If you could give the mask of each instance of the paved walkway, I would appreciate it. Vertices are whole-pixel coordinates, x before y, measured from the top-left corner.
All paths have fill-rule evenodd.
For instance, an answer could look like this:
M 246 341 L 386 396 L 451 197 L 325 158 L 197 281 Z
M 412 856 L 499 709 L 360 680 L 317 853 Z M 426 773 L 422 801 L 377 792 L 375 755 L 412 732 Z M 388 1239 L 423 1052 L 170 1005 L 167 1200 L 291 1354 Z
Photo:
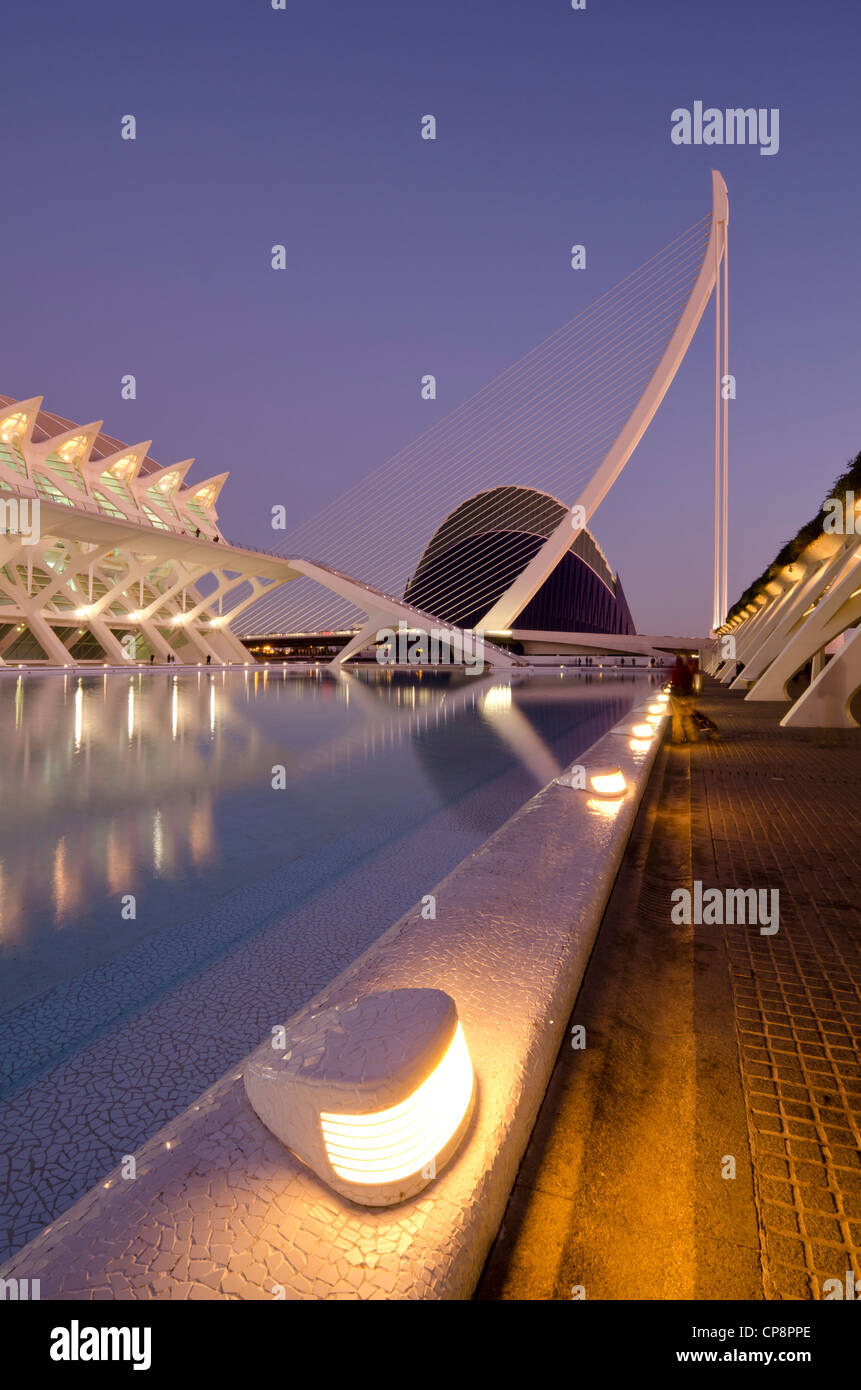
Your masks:
M 662 749 L 570 1023 L 587 1027 L 585 1050 L 564 1045 L 477 1297 L 512 1299 L 822 1298 L 826 1279 L 861 1278 L 861 731 L 789 731 L 778 728 L 784 705 L 748 703 L 711 682 L 698 704 L 722 728 L 722 742 Z M 670 893 L 698 879 L 708 887 L 780 889 L 780 929 L 770 936 L 751 926 L 673 926 Z

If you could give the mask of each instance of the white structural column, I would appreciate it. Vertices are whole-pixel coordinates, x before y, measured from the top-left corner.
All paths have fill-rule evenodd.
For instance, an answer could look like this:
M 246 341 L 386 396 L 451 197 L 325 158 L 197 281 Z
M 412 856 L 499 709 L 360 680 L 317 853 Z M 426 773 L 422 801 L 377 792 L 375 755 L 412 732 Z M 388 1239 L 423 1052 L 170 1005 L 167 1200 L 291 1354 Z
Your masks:
M 818 601 L 810 612 L 806 612 L 787 643 L 748 692 L 746 699 L 757 701 L 788 699 L 787 685 L 794 675 L 810 660 L 836 637 L 861 618 L 861 544 L 856 543 L 847 551 L 842 550 L 835 560 L 840 559 L 839 569 L 826 591 L 825 584 L 820 588 Z
M 803 552 L 799 562 L 805 567 L 800 582 L 794 586 L 774 623 L 746 660 L 744 669 L 734 683 L 736 688 L 750 687 L 757 681 L 786 646 L 793 632 L 801 623 L 804 615 L 839 571 L 843 561 L 843 547 L 838 538 L 822 537 Z
M 715 286 L 714 415 L 714 546 L 713 569 L 713 629 L 717 630 L 722 625 L 721 600 L 721 554 L 722 536 L 721 513 L 721 402 L 720 382 L 721 370 L 721 295 L 719 291 L 720 259 L 719 237 L 715 236 L 713 247 Z
M 718 285 L 720 261 L 725 249 L 729 212 L 726 184 L 718 171 L 712 171 L 712 225 L 702 264 L 687 303 L 659 363 L 626 423 L 575 504 L 583 512 L 574 514 L 586 524 L 621 473 L 654 416 L 676 373 L 700 321 L 713 288 Z M 512 627 L 517 616 L 536 593 L 569 548 L 577 533 L 572 527 L 572 516 L 568 515 L 560 523 L 515 581 L 484 615 L 480 625 L 486 631 L 506 631 Z
M 780 722 L 783 727 L 858 727 L 858 721 L 853 718 L 850 711 L 850 703 L 861 687 L 861 627 L 848 634 L 842 649 L 832 657 Z
M 746 665 L 751 661 L 776 629 L 791 606 L 793 599 L 808 572 L 808 566 L 799 560 L 784 568 L 779 577 L 767 586 L 775 596 L 763 613 L 762 619 L 754 631 L 746 626 L 741 630 L 737 643 L 737 658 Z M 742 670 L 731 683 L 731 689 L 746 689 L 748 683 Z
M 728 271 L 728 217 L 722 224 L 723 240 L 723 277 L 722 334 L 723 376 L 721 393 L 722 415 L 722 436 L 721 445 L 722 467 L 721 507 L 721 526 L 722 530 L 721 563 L 720 620 L 724 621 L 729 608 L 728 599 L 728 452 L 729 390 L 729 294 Z
M 738 662 L 744 659 L 744 652 L 754 644 L 766 618 L 773 608 L 773 596 L 758 595 L 753 605 L 753 611 L 746 614 L 743 626 L 739 627 L 735 633 L 726 634 L 734 639 L 734 656 L 725 660 L 718 679 L 724 684 L 730 684 L 734 679 Z
M 765 593 L 758 595 L 754 602 L 755 610 L 750 616 L 745 625 L 744 631 L 740 633 L 736 643 L 736 653 L 737 659 L 741 659 L 745 650 L 749 650 L 758 638 L 774 610 L 774 606 L 777 599 L 783 592 L 782 586 L 774 583 Z
M 727 575 L 728 553 L 728 370 L 728 209 L 723 219 L 716 217 L 713 244 L 715 309 L 714 460 L 714 563 L 713 586 L 713 629 L 718 630 L 723 625 L 728 608 L 728 580 Z

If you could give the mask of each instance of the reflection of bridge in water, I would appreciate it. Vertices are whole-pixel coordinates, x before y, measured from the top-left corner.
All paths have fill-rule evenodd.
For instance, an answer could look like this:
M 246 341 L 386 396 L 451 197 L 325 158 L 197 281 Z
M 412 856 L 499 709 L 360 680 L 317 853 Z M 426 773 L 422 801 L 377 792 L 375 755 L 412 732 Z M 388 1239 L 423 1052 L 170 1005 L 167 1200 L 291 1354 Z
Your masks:
M 609 684 L 623 692 L 631 680 L 602 680 L 598 673 L 562 679 L 427 676 L 403 681 L 395 674 L 340 673 L 335 681 L 318 672 L 300 678 L 279 667 L 239 671 L 174 675 L 70 674 L 61 679 L 22 675 L 0 688 L 0 719 L 6 735 L 5 797 L 0 805 L 0 944 L 12 944 L 28 920 L 53 921 L 58 928 L 86 911 L 92 901 L 134 893 L 139 883 L 151 876 L 167 881 L 217 865 L 219 850 L 216 810 L 220 798 L 270 785 L 274 764 L 286 767 L 287 791 L 324 776 L 362 777 L 382 755 L 414 742 L 423 779 L 433 787 L 439 771 L 433 751 L 440 733 L 474 714 L 491 733 L 500 754 L 529 773 L 537 789 L 559 773 L 562 765 L 539 727 L 551 708 L 572 712 Z M 295 704 L 280 705 L 281 695 L 290 702 L 340 703 L 354 726 L 297 747 L 284 740 Z M 273 714 L 262 723 L 244 713 L 264 697 Z M 457 773 L 447 753 L 448 779 Z M 167 700 L 160 696 L 156 681 L 163 681 Z

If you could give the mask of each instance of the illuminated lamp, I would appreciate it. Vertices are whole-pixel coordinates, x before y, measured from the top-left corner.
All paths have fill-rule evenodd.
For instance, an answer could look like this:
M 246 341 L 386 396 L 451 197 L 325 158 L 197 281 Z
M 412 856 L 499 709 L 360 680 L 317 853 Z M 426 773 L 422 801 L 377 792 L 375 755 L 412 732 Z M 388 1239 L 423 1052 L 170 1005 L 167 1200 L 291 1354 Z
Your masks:
M 593 795 L 611 798 L 619 798 L 627 792 L 627 785 L 623 774 L 618 766 L 614 766 L 601 769 L 589 775 L 589 789 Z
M 650 739 L 642 739 L 632 737 L 629 742 L 629 746 L 632 752 L 639 753 L 643 753 L 648 751 L 650 747 Z
M 661 704 L 656 703 L 649 705 L 648 710 L 649 714 L 656 715 L 663 715 L 664 710 Z
M 418 988 L 378 992 L 304 1017 L 271 1057 L 253 1056 L 245 1071 L 245 1091 L 255 1112 L 272 1133 L 334 1191 L 362 1206 L 390 1206 L 412 1197 L 429 1185 L 456 1151 L 469 1124 L 475 1100 L 474 1072 L 454 1000 L 441 990 Z
M 643 723 L 634 726 L 632 730 L 632 734 L 635 738 L 648 740 L 652 738 L 655 731 L 652 725 L 647 723 Z

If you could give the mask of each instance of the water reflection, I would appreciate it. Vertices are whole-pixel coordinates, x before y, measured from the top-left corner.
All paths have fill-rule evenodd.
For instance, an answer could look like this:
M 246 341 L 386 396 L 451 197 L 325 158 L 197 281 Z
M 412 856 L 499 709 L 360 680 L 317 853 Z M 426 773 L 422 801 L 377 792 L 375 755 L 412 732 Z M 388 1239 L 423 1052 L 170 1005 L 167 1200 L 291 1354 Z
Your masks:
M 4 795 L 0 809 L 0 1006 L 124 951 L 134 942 L 185 920 L 236 887 L 294 862 L 296 900 L 372 853 L 374 846 L 416 829 L 443 808 L 450 825 L 466 827 L 476 844 L 643 696 L 643 679 L 510 679 L 448 676 L 413 678 L 393 672 L 329 675 L 256 667 L 237 672 L 25 675 L 0 679 L 0 728 L 4 749 Z M 477 808 L 474 793 L 515 772 L 502 796 L 488 794 Z M 129 893 L 139 898 L 136 920 L 124 921 L 119 908 Z M 286 768 L 287 790 L 273 791 L 274 766 Z

